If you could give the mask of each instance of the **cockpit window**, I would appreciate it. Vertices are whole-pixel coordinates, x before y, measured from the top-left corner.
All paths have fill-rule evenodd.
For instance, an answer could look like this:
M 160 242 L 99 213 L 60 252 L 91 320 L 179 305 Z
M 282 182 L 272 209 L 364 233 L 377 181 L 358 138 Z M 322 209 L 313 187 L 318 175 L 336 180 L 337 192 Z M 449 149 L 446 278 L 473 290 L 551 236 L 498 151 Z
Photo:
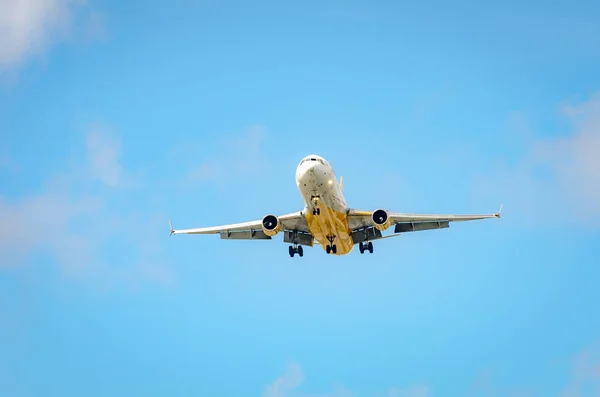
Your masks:
M 304 159 L 299 163 L 302 164 L 305 162 L 310 161 L 315 161 L 320 163 L 324 165 L 325 164 L 323 160 L 315 158 L 306 158 L 308 159 Z

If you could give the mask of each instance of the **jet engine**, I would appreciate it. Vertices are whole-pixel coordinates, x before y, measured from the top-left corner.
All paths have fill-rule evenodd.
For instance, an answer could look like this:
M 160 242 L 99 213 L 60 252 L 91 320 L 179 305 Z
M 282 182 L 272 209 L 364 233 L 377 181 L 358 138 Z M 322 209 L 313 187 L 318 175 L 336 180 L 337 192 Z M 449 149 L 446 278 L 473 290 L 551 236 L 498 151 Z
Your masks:
M 281 225 L 278 218 L 274 215 L 267 215 L 263 218 L 262 223 L 262 228 L 264 232 L 266 235 L 271 237 L 277 234 L 281 229 Z
M 377 209 L 379 210 L 374 211 L 371 218 L 374 227 L 379 230 L 383 231 L 387 229 L 391 226 L 391 221 L 387 212 L 388 211 L 386 211 L 382 209 Z

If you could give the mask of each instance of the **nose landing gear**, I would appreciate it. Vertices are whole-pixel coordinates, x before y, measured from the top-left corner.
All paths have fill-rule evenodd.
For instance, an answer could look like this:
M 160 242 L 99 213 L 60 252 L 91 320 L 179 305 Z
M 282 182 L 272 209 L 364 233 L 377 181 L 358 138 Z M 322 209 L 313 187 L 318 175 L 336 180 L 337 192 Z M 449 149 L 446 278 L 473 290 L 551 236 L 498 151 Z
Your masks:
M 318 204 L 320 197 L 318 196 L 312 196 L 311 199 L 313 203 L 314 206 L 312 212 L 313 215 L 320 215 L 320 207 L 319 209 Z

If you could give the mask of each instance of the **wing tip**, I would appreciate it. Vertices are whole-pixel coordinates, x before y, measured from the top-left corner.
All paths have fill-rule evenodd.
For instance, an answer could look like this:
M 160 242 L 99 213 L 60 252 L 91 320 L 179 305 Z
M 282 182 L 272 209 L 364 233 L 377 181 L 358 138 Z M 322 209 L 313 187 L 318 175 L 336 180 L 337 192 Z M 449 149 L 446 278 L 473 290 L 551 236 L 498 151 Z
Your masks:
M 500 207 L 497 213 L 495 214 L 494 214 L 496 218 L 501 218 L 501 214 L 503 209 L 503 202 L 500 206 Z
M 173 228 L 171 220 L 169 220 L 170 231 L 170 235 L 168 236 L 172 236 L 174 233 L 175 232 Z

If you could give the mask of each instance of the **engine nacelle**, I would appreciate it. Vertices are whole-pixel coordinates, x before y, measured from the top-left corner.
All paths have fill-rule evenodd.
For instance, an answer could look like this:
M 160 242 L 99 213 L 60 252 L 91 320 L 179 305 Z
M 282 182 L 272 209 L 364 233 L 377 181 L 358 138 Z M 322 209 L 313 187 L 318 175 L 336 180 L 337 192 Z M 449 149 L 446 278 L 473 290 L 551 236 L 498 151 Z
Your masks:
M 371 217 L 371 219 L 373 226 L 377 229 L 381 231 L 383 231 L 387 229 L 391 226 L 391 221 L 387 212 L 388 211 L 386 211 L 382 209 L 377 209 L 379 210 L 374 211 Z
M 264 232 L 266 235 L 271 237 L 277 234 L 281 229 L 281 224 L 278 219 L 275 215 L 271 215 L 269 214 L 264 217 L 262 221 L 262 228 Z

